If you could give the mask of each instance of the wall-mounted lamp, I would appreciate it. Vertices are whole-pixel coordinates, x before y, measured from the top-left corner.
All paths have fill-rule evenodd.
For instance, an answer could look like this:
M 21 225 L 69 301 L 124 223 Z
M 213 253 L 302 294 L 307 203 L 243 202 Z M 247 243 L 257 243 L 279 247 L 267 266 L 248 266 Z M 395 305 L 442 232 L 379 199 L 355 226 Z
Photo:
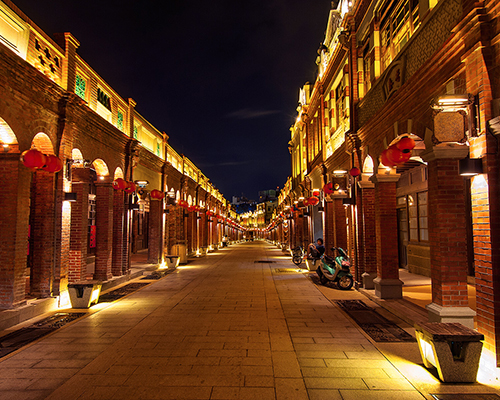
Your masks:
M 319 212 L 324 212 L 324 207 L 323 206 L 319 206 L 317 210 Z
M 10 148 L 10 145 L 8 144 L 3 144 L 2 147 L 4 152 L 7 152 L 5 153 L 9 152 Z
M 65 192 L 64 195 L 64 201 L 72 202 L 76 202 L 77 200 L 77 193 L 73 192 Z
M 144 188 L 150 183 L 146 180 L 137 180 L 133 182 L 140 188 Z
M 474 102 L 474 97 L 467 94 L 445 94 L 447 95 L 442 95 L 435 99 L 431 103 L 431 107 L 435 109 L 440 109 L 444 111 L 456 111 L 460 109 L 465 109 Z
M 459 174 L 462 176 L 473 176 L 484 173 L 483 172 L 482 158 L 476 158 L 472 159 L 468 157 L 459 160 Z

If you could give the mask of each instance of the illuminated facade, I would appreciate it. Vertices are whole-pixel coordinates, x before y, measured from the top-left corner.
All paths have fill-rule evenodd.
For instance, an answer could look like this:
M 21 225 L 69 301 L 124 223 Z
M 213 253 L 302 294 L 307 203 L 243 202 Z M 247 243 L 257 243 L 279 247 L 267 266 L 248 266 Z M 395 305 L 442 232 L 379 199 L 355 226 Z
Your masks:
M 69 33 L 56 35 L 54 40 L 36 26 L 9 0 L 0 3 L 0 141 L 2 148 L 0 159 L 2 190 L 0 197 L 4 212 L 0 220 L 0 255 L 2 262 L 0 273 L 0 309 L 16 309 L 32 299 L 47 299 L 44 307 L 51 307 L 62 299 L 69 283 L 90 279 L 104 281 L 129 274 L 132 256 L 144 252 L 151 264 L 161 264 L 165 255 L 177 251 L 188 255 L 205 252 L 218 246 L 224 234 L 234 241 L 242 237 L 242 231 L 228 202 L 194 163 L 174 150 L 168 143 L 168 136 L 156 128 L 134 109 L 136 104 L 132 99 L 124 99 L 78 55 L 79 41 Z M 32 171 L 21 162 L 20 155 L 28 149 L 35 149 L 41 153 L 55 156 L 63 163 L 60 172 L 52 172 L 40 168 Z M 118 179 L 136 183 L 125 191 L 117 186 Z M 155 190 L 160 192 L 160 199 L 152 195 Z
M 307 84 L 300 90 L 297 120 L 291 128 L 290 150 L 292 163 L 291 186 L 287 196 L 282 196 L 273 226 L 269 227 L 269 235 L 277 241 L 283 241 L 278 233 L 285 222 L 289 228 L 288 247 L 306 244 L 317 237 L 321 229 L 328 249 L 334 246 L 346 247 L 355 265 L 355 276 L 359 284 L 385 299 L 402 297 L 402 283 L 398 276 L 400 267 L 432 278 L 432 303 L 427 306 L 429 321 L 457 321 L 476 328 L 486 336 L 486 346 L 500 356 L 500 310 L 495 293 L 499 292 L 500 233 L 498 219 L 499 186 L 500 82 L 498 73 L 500 37 L 498 26 L 491 22 L 500 11 L 500 4 L 493 0 L 477 3 L 465 0 L 359 0 L 350 2 L 342 0 L 331 9 L 324 41 L 318 50 L 318 75 L 314 84 Z M 322 189 L 317 206 L 300 206 L 316 189 Z M 398 148 L 404 138 L 415 145 L 403 154 Z M 388 160 L 386 149 L 399 150 L 400 160 Z M 468 303 L 468 286 L 476 291 L 475 302 Z M 476 166 L 475 175 L 463 176 L 467 167 Z

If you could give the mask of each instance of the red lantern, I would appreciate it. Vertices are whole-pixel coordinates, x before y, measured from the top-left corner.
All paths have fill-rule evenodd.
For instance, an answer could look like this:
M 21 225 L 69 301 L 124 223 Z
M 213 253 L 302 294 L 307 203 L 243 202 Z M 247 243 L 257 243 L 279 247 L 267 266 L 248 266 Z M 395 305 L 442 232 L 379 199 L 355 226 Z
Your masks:
M 314 189 L 312 193 L 314 197 L 315 195 L 316 197 L 320 195 L 320 190 L 316 189 L 315 190 Z
M 306 207 L 310 204 L 309 203 L 308 199 L 304 199 L 303 202 L 302 201 L 304 207 Z
M 308 200 L 309 204 L 313 206 L 317 206 L 315 205 L 319 204 L 319 199 L 316 197 L 310 197 Z
M 164 195 L 164 193 L 156 189 L 155 189 L 150 192 L 150 194 L 151 198 L 161 200 L 159 199 L 163 199 Z
M 194 211 L 194 207 L 193 206 L 189 206 L 188 205 L 187 210 L 190 212 Z
M 411 151 L 415 146 L 415 142 L 412 138 L 408 137 L 403 137 L 403 138 L 399 140 L 396 144 L 396 147 L 400 150 L 404 152 L 404 150 L 409 150 Z
M 387 149 L 387 157 L 389 161 L 396 165 L 401 164 L 403 161 L 403 155 L 402 151 L 398 149 L 394 144 Z
M 127 187 L 128 188 L 124 189 L 126 193 L 131 194 L 135 192 L 136 188 L 136 186 L 134 182 L 125 182 L 127 183 Z
M 354 177 L 355 177 L 359 176 L 361 172 L 359 168 L 355 167 L 353 167 L 349 172 L 350 175 Z
M 29 168 L 33 169 L 33 170 L 41 168 L 45 165 L 46 161 L 46 156 L 39 151 L 35 149 L 31 149 L 22 153 L 21 158 L 21 160 L 26 167 Z
M 412 152 L 409 150 L 404 150 L 406 151 L 402 151 L 402 159 L 401 163 L 403 163 L 407 162 L 411 158 Z
M 113 181 L 113 188 L 116 190 L 123 190 L 127 187 L 127 183 L 121 178 L 118 178 Z
M 331 194 L 334 193 L 333 183 L 332 182 L 328 182 L 330 183 L 325 184 L 323 188 L 323 191 L 325 195 Z
M 55 173 L 60 171 L 62 169 L 63 165 L 62 161 L 56 156 L 54 155 L 48 155 L 47 157 L 46 155 L 46 160 L 45 165 L 41 168 L 44 170 L 51 173 Z
M 382 164 L 388 167 L 393 167 L 394 165 L 395 164 L 391 161 L 389 159 L 387 155 L 388 149 L 387 149 L 383 151 L 380 156 L 380 160 Z

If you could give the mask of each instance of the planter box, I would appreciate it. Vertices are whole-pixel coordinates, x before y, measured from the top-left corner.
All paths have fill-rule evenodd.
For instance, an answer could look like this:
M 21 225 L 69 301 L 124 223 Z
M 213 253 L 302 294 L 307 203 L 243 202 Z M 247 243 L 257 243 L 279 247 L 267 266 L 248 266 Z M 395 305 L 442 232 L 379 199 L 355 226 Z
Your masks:
M 476 382 L 483 341 L 485 336 L 459 323 L 421 323 L 415 325 L 417 341 L 424 365 L 427 368 L 436 367 L 440 378 L 444 382 Z
M 79 281 L 81 282 L 70 283 L 68 286 L 68 290 L 71 303 L 73 308 L 88 308 L 92 305 L 97 303 L 99 298 L 102 283 L 97 281 Z

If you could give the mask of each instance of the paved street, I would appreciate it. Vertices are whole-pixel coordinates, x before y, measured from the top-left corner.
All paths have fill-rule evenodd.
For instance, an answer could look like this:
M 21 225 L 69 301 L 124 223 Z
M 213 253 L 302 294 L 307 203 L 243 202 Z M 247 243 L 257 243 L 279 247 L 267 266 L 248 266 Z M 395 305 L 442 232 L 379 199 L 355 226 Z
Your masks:
M 416 343 L 385 344 L 386 357 L 374 344 L 331 300 L 367 298 L 353 290 L 346 292 L 328 288 L 318 288 L 306 274 L 295 272 L 289 258 L 275 247 L 263 242 L 250 242 L 232 246 L 192 261 L 166 277 L 71 324 L 0 361 L 0 399 L 277 399 L 282 400 L 319 399 L 421 399 L 425 398 L 399 371 L 406 371 L 401 353 L 413 359 L 418 352 Z M 436 380 L 420 366 L 413 363 L 421 380 L 430 382 L 429 390 L 436 389 Z

